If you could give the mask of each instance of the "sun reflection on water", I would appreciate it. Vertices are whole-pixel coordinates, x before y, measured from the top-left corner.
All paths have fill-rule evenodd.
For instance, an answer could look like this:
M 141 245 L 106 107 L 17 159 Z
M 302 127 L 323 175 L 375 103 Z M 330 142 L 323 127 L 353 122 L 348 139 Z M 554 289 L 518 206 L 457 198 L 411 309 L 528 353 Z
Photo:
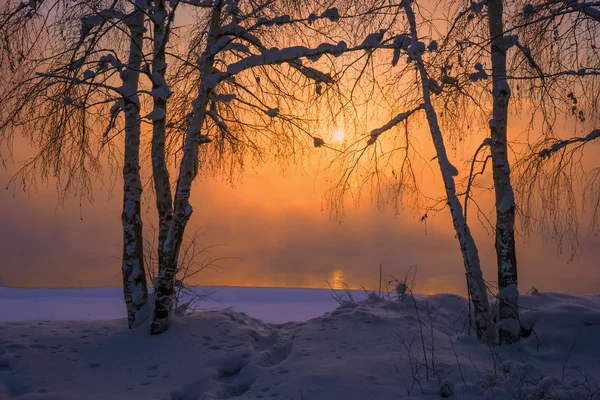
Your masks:
M 330 276 L 329 281 L 333 289 L 343 289 L 344 287 L 343 272 L 339 265 L 336 265 L 332 271 Z

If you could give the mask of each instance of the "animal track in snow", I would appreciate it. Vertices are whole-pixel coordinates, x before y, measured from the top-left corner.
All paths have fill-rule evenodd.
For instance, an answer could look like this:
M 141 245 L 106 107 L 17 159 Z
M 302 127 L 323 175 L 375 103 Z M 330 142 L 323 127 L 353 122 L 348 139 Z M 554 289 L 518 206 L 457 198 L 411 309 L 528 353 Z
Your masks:
M 182 391 L 171 392 L 171 399 L 202 398 L 207 396 L 217 399 L 228 399 L 245 395 L 254 385 L 263 370 L 279 366 L 273 373 L 280 374 L 290 373 L 288 369 L 280 366 L 290 355 L 295 337 L 295 326 L 271 326 L 260 323 L 242 314 L 232 314 L 229 317 L 233 323 L 244 326 L 247 333 L 245 342 L 239 337 L 230 337 L 232 330 L 227 327 L 218 333 L 229 336 L 215 340 L 208 336 L 203 337 L 205 345 L 212 344 L 212 348 L 216 348 L 215 342 L 222 343 L 224 347 L 230 349 L 231 354 L 225 357 L 214 377 L 207 382 L 200 381 L 190 384 Z M 248 335 L 251 339 L 249 344 L 247 339 Z

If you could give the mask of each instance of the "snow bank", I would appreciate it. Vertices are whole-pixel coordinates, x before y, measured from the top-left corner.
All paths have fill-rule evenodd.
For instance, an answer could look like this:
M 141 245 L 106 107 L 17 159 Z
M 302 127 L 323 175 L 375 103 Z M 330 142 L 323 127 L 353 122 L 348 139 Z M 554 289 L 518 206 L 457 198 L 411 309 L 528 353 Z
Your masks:
M 599 379 L 600 296 L 572 296 L 543 293 L 537 296 L 520 296 L 523 317 L 535 332 L 520 343 L 504 347 L 487 347 L 468 335 L 466 300 L 456 295 L 405 296 L 403 303 L 378 300 L 376 296 L 359 304 L 347 304 L 304 322 L 269 324 L 234 310 L 212 310 L 174 319 L 172 329 L 160 336 L 150 336 L 147 329 L 126 330 L 126 320 L 90 321 L 40 321 L 0 323 L 0 399 L 162 399 L 179 400 L 202 399 L 435 399 L 445 396 L 466 399 L 592 399 Z M 280 309 L 289 310 L 306 302 L 311 295 L 323 300 L 326 291 L 270 289 L 270 300 L 281 299 Z M 265 290 L 257 291 L 231 291 L 229 301 L 256 300 L 266 302 Z M 108 298 L 105 289 L 94 292 L 96 301 L 104 301 Z M 7 295 L 3 288 L 1 302 L 16 300 L 20 294 Z

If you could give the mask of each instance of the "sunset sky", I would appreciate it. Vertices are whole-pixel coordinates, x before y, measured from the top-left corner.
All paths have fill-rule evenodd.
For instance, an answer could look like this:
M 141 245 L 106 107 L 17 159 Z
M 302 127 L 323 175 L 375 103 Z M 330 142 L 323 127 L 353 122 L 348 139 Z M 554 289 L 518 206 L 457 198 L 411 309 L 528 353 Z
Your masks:
M 447 208 L 429 214 L 425 223 L 419 219 L 423 211 L 401 210 L 398 216 L 390 205 L 380 210 L 366 193 L 358 206 L 348 199 L 343 220 L 337 220 L 327 207 L 323 194 L 332 184 L 332 171 L 323 170 L 332 155 L 332 150 L 311 148 L 308 158 L 283 170 L 273 160 L 255 168 L 248 167 L 234 186 L 217 178 L 199 177 L 192 191 L 191 204 L 195 208 L 187 232 L 201 229 L 203 244 L 214 247 L 214 256 L 229 258 L 220 271 L 203 273 L 192 283 L 202 285 L 313 287 L 327 287 L 326 280 L 337 286 L 344 282 L 354 288 L 376 288 L 381 263 L 385 274 L 402 278 L 412 264 L 418 266 L 416 291 L 425 293 L 442 292 L 466 293 L 463 263 Z M 106 177 L 104 185 L 95 185 L 93 204 L 71 197 L 61 206 L 53 184 L 39 186 L 37 190 L 23 192 L 18 187 L 0 191 L 0 275 L 5 285 L 24 287 L 79 287 L 120 285 L 122 181 L 118 180 L 109 194 L 110 178 Z M 600 285 L 600 271 L 597 267 L 600 256 L 600 238 L 587 236 L 587 221 L 581 221 L 580 247 L 574 259 L 567 254 L 561 255 L 553 243 L 547 243 L 537 234 L 526 238 L 518 231 L 518 253 L 520 288 L 524 293 L 534 286 L 541 290 L 574 293 L 597 292 Z M 378 104 L 365 102 L 371 110 L 361 114 L 362 121 L 339 121 L 336 127 L 315 126 L 315 135 L 325 138 L 333 147 L 342 148 L 353 134 L 364 135 L 404 109 L 387 110 L 373 113 Z M 493 236 L 478 222 L 474 211 L 470 211 L 470 223 L 478 244 L 486 281 L 496 281 Z M 488 133 L 487 129 L 475 130 L 455 149 L 448 145 L 451 160 L 461 173 L 457 180 L 465 177 L 465 171 L 474 150 Z M 415 161 L 415 171 L 422 190 L 432 197 L 441 196 L 442 190 L 437 162 Z M 0 169 L 0 184 L 4 187 L 15 173 L 28 151 L 22 140 L 15 142 L 15 157 Z M 434 160 L 434 152 L 429 133 L 422 127 L 412 133 L 421 160 Z M 510 136 L 513 141 L 523 132 L 529 120 L 527 113 L 515 112 L 510 118 Z M 153 200 L 145 196 L 145 227 L 156 221 Z M 491 217 L 494 206 L 489 192 L 478 199 L 484 213 Z M 489 173 L 477 182 L 491 183 Z M 351 133 L 352 126 L 362 127 L 364 131 Z M 566 124 L 556 124 L 561 130 Z M 465 118 L 476 118 L 469 113 Z
M 298 287 L 327 287 L 326 280 L 335 285 L 345 282 L 355 288 L 362 286 L 372 288 L 377 285 L 379 263 L 383 264 L 385 274 L 402 277 L 411 265 L 418 265 L 417 291 L 426 293 L 439 292 L 465 293 L 464 268 L 447 209 L 429 216 L 425 225 L 414 212 L 406 211 L 396 215 L 389 205 L 381 213 L 368 196 L 364 196 L 358 208 L 348 201 L 342 222 L 337 222 L 324 205 L 323 192 L 331 185 L 322 169 L 327 150 L 314 149 L 314 154 L 303 167 L 293 165 L 284 171 L 272 163 L 248 170 L 234 188 L 218 179 L 204 178 L 197 181 L 192 192 L 193 215 L 188 230 L 202 229 L 204 245 L 216 245 L 214 256 L 231 258 L 219 272 L 205 272 L 194 283 L 204 285 L 273 286 Z M 121 195 L 118 182 L 111 198 L 106 187 L 95 189 L 95 204 L 69 199 L 64 206 L 59 206 L 55 187 L 42 185 L 37 192 L 27 193 L 4 189 L 0 195 L 0 252 L 1 256 L 0 273 L 5 285 L 29 287 L 63 287 L 118 286 L 120 282 L 121 227 L 120 222 Z M 600 282 L 597 260 L 600 255 L 600 238 L 587 236 L 585 222 L 582 226 L 581 247 L 573 261 L 566 254 L 559 258 L 556 247 L 551 243 L 544 244 L 540 237 L 518 238 L 520 288 L 526 292 L 533 285 L 541 290 L 574 293 L 596 292 Z M 471 224 L 477 238 L 486 280 L 495 281 L 495 254 L 492 237 L 473 217 Z M 437 165 L 420 166 L 421 184 L 433 191 L 439 189 Z M 15 163 L 0 171 L 0 179 L 4 186 L 17 168 Z M 450 153 L 457 166 L 466 161 L 468 152 L 463 148 Z M 490 199 L 481 198 L 480 202 L 486 211 L 493 211 Z M 155 220 L 150 207 L 145 210 L 146 225 Z M 479 141 L 474 138 L 467 141 L 466 149 Z M 423 135 L 423 146 L 431 144 Z

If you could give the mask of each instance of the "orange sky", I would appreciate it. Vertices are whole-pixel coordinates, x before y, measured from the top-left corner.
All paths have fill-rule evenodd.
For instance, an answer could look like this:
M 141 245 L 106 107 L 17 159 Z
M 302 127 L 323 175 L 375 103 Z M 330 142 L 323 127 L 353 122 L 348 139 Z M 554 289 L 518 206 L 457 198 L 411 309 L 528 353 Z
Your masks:
M 416 292 L 442 292 L 465 293 L 464 270 L 459 249 L 447 209 L 429 217 L 426 224 L 408 211 L 396 216 L 391 206 L 379 211 L 366 195 L 358 208 L 348 201 L 343 222 L 336 221 L 323 206 L 323 194 L 328 185 L 325 173 L 318 174 L 327 156 L 326 149 L 314 149 L 314 154 L 304 167 L 291 166 L 284 173 L 271 163 L 247 171 L 234 189 L 217 179 L 201 178 L 194 185 L 191 202 L 195 210 L 188 226 L 190 231 L 201 227 L 206 245 L 217 245 L 215 256 L 231 258 L 219 273 L 208 272 L 199 276 L 194 284 L 219 285 L 309 287 L 327 287 L 326 280 L 335 283 L 346 282 L 352 287 L 376 287 L 381 262 L 385 273 L 401 278 L 412 265 L 418 265 Z M 54 187 L 42 187 L 35 193 L 0 191 L 0 276 L 6 285 L 29 287 L 74 287 L 119 285 L 121 244 L 120 203 L 122 195 L 119 180 L 111 198 L 105 188 L 96 188 L 94 204 L 83 203 L 80 209 L 78 199 L 70 199 L 60 208 Z M 587 225 L 583 220 L 581 246 L 575 260 L 569 262 L 568 256 L 557 258 L 557 251 L 553 244 L 544 244 L 540 237 L 518 238 L 520 287 L 524 293 L 534 285 L 541 290 L 574 293 L 598 292 L 600 277 L 596 262 L 600 256 L 600 239 L 585 237 Z M 495 257 L 493 238 L 472 216 L 470 224 L 478 242 L 485 279 L 495 281 Z M 422 189 L 433 195 L 441 195 L 438 165 L 433 161 L 429 167 L 419 162 L 415 166 Z M 476 132 L 454 151 L 450 151 L 451 160 L 461 171 L 487 131 Z M 432 159 L 434 153 L 427 131 L 414 132 L 423 159 Z M 510 136 L 514 141 L 527 121 L 511 116 Z M 18 167 L 18 160 L 0 171 L 0 183 L 4 186 Z M 372 130 L 389 116 L 389 112 L 367 121 L 360 121 L 356 124 Z M 493 212 L 493 202 L 488 195 L 479 199 L 485 212 Z M 147 222 L 155 222 L 151 204 L 145 214 Z M 333 132 L 320 132 L 326 139 Z M 479 180 L 489 182 L 489 175 Z
M 380 212 L 366 196 L 358 209 L 348 202 L 343 222 L 336 222 L 323 207 L 323 192 L 328 184 L 323 174 L 317 175 L 320 151 L 315 148 L 315 155 L 302 170 L 293 166 L 282 173 L 277 166 L 270 164 L 247 171 L 235 188 L 216 179 L 201 179 L 196 182 L 192 192 L 193 215 L 189 225 L 190 231 L 201 227 L 206 245 L 222 245 L 215 250 L 215 256 L 232 257 L 219 272 L 203 273 L 194 283 L 212 285 L 326 287 L 326 282 L 345 282 L 354 287 L 376 287 L 379 264 L 383 263 L 384 273 L 401 278 L 412 264 L 418 265 L 417 292 L 465 292 L 463 265 L 447 209 L 429 217 L 426 225 L 408 211 L 397 216 L 389 206 Z M 29 195 L 3 190 L 0 194 L 0 275 L 8 286 L 70 287 L 120 285 L 120 195 L 119 182 L 111 199 L 105 189 L 96 190 L 94 205 L 84 203 L 80 209 L 77 200 L 69 199 L 64 206 L 59 208 L 55 188 L 47 187 Z M 600 271 L 595 267 L 600 251 L 600 239 L 583 237 L 577 259 L 569 262 L 568 257 L 557 258 L 557 251 L 552 244 L 544 245 L 539 237 L 518 238 L 518 250 L 521 290 L 528 291 L 533 284 L 540 290 L 576 293 L 596 292 L 600 282 Z M 495 280 L 495 256 L 492 237 L 474 220 L 470 220 L 479 245 L 486 280 Z M 422 183 L 432 191 L 439 190 L 437 166 L 433 163 L 431 168 L 420 166 Z M 462 149 L 451 153 L 455 165 L 462 165 L 470 151 Z M 4 185 L 15 169 L 0 170 L 0 180 Z M 491 212 L 491 200 L 480 199 L 485 210 Z M 467 150 L 479 142 L 476 137 L 467 141 Z M 152 223 L 154 214 L 147 210 L 144 217 Z M 423 148 L 430 144 L 429 139 L 423 139 Z M 423 155 L 430 156 L 431 148 Z

